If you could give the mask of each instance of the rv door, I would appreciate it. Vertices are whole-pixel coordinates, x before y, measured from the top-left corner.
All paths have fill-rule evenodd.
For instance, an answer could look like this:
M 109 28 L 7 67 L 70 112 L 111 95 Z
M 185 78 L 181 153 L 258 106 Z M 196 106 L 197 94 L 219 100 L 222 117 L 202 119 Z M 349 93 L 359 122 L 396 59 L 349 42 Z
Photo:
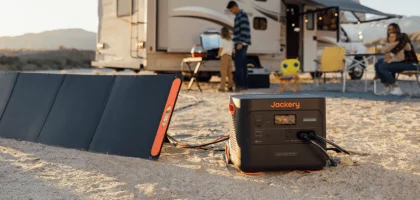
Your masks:
M 301 59 L 304 63 L 300 66 L 303 66 L 303 71 L 306 72 L 314 72 L 316 69 L 316 64 L 314 61 L 317 57 L 317 29 L 316 22 L 317 22 L 315 13 L 316 7 L 306 6 L 304 7 L 304 11 L 306 14 L 304 15 L 303 36 L 303 44 L 304 42 L 303 48 L 304 50 L 303 55 L 303 59 Z

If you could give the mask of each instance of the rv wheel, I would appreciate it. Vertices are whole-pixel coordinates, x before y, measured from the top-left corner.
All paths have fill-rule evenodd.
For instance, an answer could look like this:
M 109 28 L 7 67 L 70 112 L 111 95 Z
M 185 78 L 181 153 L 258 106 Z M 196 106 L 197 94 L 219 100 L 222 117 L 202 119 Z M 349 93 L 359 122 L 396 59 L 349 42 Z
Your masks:
M 255 68 L 256 67 L 256 63 L 252 60 L 249 60 L 247 64 L 247 67 L 250 68 Z
M 133 69 L 132 71 L 137 74 L 142 70 L 139 69 Z
M 250 56 L 246 59 L 248 60 L 247 65 L 248 68 L 259 68 L 262 66 L 260 66 L 258 57 L 252 56 Z
M 352 80 L 360 80 L 363 76 L 364 72 L 364 68 L 363 66 L 359 64 L 352 68 L 349 74 Z M 360 62 L 363 58 L 357 57 L 356 59 Z M 365 61 L 361 61 L 361 64 L 362 62 L 364 66 L 365 65 Z M 351 64 L 354 65 L 356 62 L 355 61 Z

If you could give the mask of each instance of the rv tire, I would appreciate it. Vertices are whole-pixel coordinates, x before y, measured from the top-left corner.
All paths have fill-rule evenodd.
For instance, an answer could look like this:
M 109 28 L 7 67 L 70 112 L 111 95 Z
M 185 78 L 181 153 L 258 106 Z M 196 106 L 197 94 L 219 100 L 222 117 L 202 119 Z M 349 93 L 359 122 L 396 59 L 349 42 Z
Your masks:
M 351 72 L 350 70 L 349 74 L 351 78 L 351 80 L 360 80 L 362 78 L 365 71 L 365 69 L 362 65 L 358 65 L 351 69 Z M 359 61 L 360 63 L 360 61 L 365 65 L 365 61 L 361 61 L 362 60 L 364 59 L 361 57 L 356 57 L 355 59 Z M 355 62 L 352 63 L 352 64 L 353 65 Z
M 260 59 L 256 56 L 248 56 L 247 59 L 248 60 L 247 65 L 248 68 L 260 68 L 261 66 L 259 60 Z

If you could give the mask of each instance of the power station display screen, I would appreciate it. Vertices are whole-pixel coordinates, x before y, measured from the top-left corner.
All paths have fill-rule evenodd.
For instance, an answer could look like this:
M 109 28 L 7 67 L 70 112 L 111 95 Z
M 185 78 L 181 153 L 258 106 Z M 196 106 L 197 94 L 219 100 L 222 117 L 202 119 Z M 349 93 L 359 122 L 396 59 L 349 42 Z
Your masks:
M 274 123 L 280 125 L 295 125 L 296 123 L 296 115 L 293 115 L 289 114 L 287 115 L 275 115 L 274 118 Z

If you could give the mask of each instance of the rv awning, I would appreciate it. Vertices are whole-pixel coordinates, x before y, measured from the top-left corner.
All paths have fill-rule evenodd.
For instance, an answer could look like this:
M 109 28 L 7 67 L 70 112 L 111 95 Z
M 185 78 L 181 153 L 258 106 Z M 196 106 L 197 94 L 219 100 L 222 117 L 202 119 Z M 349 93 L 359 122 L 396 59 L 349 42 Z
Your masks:
M 353 0 L 307 0 L 308 3 L 311 3 L 327 7 L 337 7 L 342 11 L 347 11 L 352 13 L 355 17 L 359 19 L 358 21 L 351 23 L 362 23 L 376 21 L 394 18 L 400 18 L 403 16 L 392 14 L 384 13 L 374 9 L 365 6 Z M 358 18 L 358 14 L 363 14 L 361 13 L 368 14 L 378 15 L 378 18 L 371 19 L 367 19 L 363 20 Z

